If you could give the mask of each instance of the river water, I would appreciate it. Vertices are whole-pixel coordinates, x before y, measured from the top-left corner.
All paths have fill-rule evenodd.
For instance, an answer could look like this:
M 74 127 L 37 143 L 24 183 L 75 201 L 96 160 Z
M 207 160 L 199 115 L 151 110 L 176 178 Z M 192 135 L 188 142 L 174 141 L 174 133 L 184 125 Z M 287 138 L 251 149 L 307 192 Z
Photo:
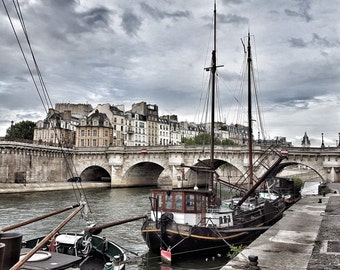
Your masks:
M 138 220 L 102 230 L 100 235 L 104 236 L 120 245 L 124 248 L 132 252 L 139 255 L 137 259 L 127 265 L 125 269 L 162 270 L 207 269 L 219 269 L 227 263 L 227 258 L 224 254 L 219 258 L 204 257 L 195 259 L 188 259 L 169 266 L 161 263 L 159 256 L 148 251 L 148 248 L 142 238 L 140 230 L 143 220 Z M 149 214 L 150 204 L 148 199 L 150 192 L 150 188 L 138 188 L 108 189 L 105 188 L 101 189 L 93 189 L 85 191 L 85 195 L 93 217 L 98 224 L 102 224 L 126 219 L 147 214 Z M 40 192 L 11 194 L 0 194 L 0 228 L 17 223 L 76 204 L 78 201 L 78 190 L 68 190 L 66 191 Z M 24 240 L 46 235 L 64 220 L 72 211 L 70 211 L 54 216 L 14 230 L 12 231 L 22 233 Z M 79 214 L 61 230 L 63 231 L 80 232 L 84 228 L 85 223 Z

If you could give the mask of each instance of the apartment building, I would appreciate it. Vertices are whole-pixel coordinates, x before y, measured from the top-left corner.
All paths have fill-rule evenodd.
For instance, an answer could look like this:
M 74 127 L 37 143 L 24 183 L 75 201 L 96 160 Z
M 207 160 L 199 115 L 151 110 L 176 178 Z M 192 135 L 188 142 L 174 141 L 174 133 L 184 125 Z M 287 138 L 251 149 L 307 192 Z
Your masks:
M 76 129 L 76 147 L 107 147 L 112 146 L 113 140 L 113 133 L 114 131 L 109 119 L 105 113 L 101 113 L 97 110 L 95 110 L 87 116 L 80 119 L 79 124 Z
M 113 135 L 112 146 L 122 146 L 126 143 L 124 143 L 124 138 L 126 134 L 124 130 L 125 123 L 126 119 L 125 118 L 124 105 L 111 105 L 109 103 L 105 104 L 98 104 L 95 108 L 95 110 L 97 110 L 101 113 L 106 114 L 112 126 L 113 130 Z
M 146 117 L 146 124 L 147 140 L 147 144 L 150 146 L 159 145 L 159 124 L 158 107 L 157 105 L 147 104 L 147 103 L 143 101 L 144 102 L 134 103 L 132 106 L 131 112 L 143 115 Z
M 78 121 L 78 119 L 71 115 L 71 111 L 67 110 L 68 111 L 60 112 L 54 109 L 50 109 L 45 119 L 37 121 L 34 131 L 33 143 L 38 144 L 42 144 L 52 146 L 57 146 L 61 145 L 65 147 L 73 147 L 75 143 L 75 136 L 76 124 Z
M 146 117 L 147 116 L 136 113 L 131 112 L 133 111 L 127 111 L 125 114 L 126 119 L 124 145 L 127 146 L 147 146 L 148 138 L 147 139 L 146 122 Z

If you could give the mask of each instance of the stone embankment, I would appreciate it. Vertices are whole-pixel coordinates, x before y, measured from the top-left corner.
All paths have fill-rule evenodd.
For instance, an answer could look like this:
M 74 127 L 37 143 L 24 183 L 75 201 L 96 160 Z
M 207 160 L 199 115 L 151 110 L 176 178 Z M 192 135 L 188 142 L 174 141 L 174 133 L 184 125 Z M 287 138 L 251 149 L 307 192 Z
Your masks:
M 321 269 L 326 270 L 340 269 L 340 195 L 339 197 L 340 184 L 329 184 L 329 193 L 320 195 L 306 196 L 286 211 L 284 217 L 259 237 L 226 265 L 220 270 L 249 269 L 254 269 L 298 270 L 302 269 L 313 270 Z
M 79 183 L 63 182 L 55 182 L 53 183 L 18 183 L 12 184 L 4 183 L 0 183 L 0 194 L 7 193 L 15 193 L 30 192 L 49 191 L 66 190 L 70 190 L 78 187 L 86 189 L 103 188 L 111 188 L 111 182 L 83 182 Z

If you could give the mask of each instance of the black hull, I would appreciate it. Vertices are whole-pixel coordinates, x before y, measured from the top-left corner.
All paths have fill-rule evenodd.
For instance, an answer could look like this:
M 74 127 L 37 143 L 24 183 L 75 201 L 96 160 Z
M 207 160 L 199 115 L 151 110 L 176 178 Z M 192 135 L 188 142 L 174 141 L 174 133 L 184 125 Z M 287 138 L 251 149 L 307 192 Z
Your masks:
M 276 212 L 271 212 L 271 214 L 251 221 L 246 222 L 241 226 L 237 226 L 225 228 L 193 226 L 182 224 L 178 224 L 174 222 L 169 222 L 164 229 L 161 224 L 151 220 L 146 220 L 142 227 L 142 235 L 150 250 L 155 253 L 159 253 L 161 248 L 165 250 L 170 249 L 173 257 L 194 256 L 198 256 L 201 254 L 221 254 L 229 251 L 231 246 L 248 245 L 267 229 L 282 217 L 284 207 L 280 207 Z

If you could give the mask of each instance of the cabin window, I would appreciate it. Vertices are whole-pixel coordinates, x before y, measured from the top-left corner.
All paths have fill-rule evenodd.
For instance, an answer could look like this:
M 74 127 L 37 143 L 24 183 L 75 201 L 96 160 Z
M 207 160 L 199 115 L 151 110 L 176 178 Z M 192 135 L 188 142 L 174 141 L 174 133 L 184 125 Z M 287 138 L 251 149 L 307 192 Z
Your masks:
M 194 210 L 194 205 L 195 195 L 193 194 L 188 194 L 190 195 L 186 195 L 186 211 L 194 211 L 195 209 Z
M 201 207 L 202 209 L 201 204 L 201 197 L 198 193 L 196 196 L 196 211 L 201 211 Z
M 176 201 L 175 207 L 177 210 L 181 210 L 182 208 L 182 194 L 176 194 L 175 197 L 175 203 Z
M 172 209 L 172 193 L 170 192 L 168 193 L 167 194 L 165 200 L 165 202 L 166 206 L 165 204 L 166 209 Z
M 163 203 L 163 198 L 162 194 L 158 194 L 156 197 L 156 199 L 158 204 L 158 208 L 162 209 Z

